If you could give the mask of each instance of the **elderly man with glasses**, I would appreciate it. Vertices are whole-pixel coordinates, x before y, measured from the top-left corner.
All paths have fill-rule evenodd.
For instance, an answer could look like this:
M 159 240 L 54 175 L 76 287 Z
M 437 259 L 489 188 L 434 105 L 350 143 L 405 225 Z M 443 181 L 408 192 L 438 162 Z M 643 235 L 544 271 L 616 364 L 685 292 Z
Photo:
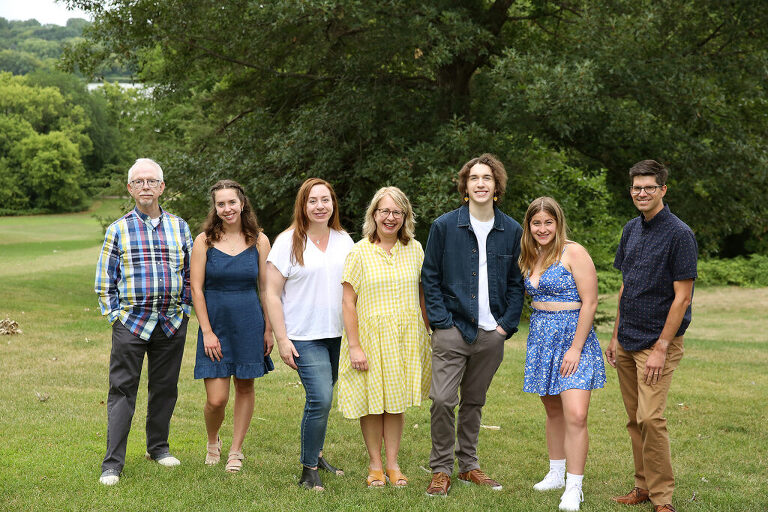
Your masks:
M 166 467 L 173 467 L 181 462 L 170 454 L 168 441 L 170 420 L 176 404 L 178 378 L 182 360 L 191 301 L 189 277 L 192 240 L 189 227 L 184 220 L 163 210 L 158 201 L 165 188 L 161 167 L 151 159 L 143 158 L 137 160 L 128 173 L 128 191 L 135 201 L 135 208 L 107 228 L 104 242 L 97 265 L 95 287 L 102 313 L 112 323 L 112 343 L 109 371 L 107 450 L 102 466 L 100 484 L 111 485 L 117 484 L 125 462 L 127 441 L 134 410 L 144 356 L 148 357 L 148 401 L 146 425 L 146 458 Z

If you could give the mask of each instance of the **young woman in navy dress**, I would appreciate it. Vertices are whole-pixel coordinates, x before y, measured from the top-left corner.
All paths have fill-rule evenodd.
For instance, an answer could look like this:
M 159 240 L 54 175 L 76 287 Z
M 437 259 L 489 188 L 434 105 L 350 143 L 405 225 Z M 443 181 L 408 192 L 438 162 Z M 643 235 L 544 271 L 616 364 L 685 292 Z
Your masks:
M 583 498 L 582 482 L 588 447 L 587 417 L 592 389 L 603 388 L 606 378 L 601 349 L 592 326 L 597 306 L 597 274 L 593 263 L 585 247 L 566 239 L 566 220 L 560 205 L 551 197 L 539 197 L 531 203 L 524 219 L 519 270 L 524 274 L 526 291 L 533 298 L 525 368 L 524 391 L 539 394 L 546 411 L 546 436 L 551 468 L 543 480 L 534 485 L 534 489 L 544 491 L 565 487 L 559 508 L 566 511 L 578 511 Z
M 222 444 L 219 434 L 230 392 L 230 377 L 234 378 L 235 392 L 232 441 L 225 469 L 229 472 L 239 472 L 243 464 L 242 445 L 252 417 L 254 408 L 254 379 L 262 376 L 274 368 L 269 356 L 274 343 L 271 328 L 259 297 L 266 287 L 265 262 L 270 249 L 269 239 L 259 229 L 255 215 L 241 185 L 231 180 L 221 180 L 210 188 L 212 206 L 201 232 L 195 239 L 191 257 L 190 280 L 193 301 L 199 327 L 194 378 L 204 379 L 207 397 L 204 412 L 208 440 L 205 464 L 212 465 L 219 463 Z

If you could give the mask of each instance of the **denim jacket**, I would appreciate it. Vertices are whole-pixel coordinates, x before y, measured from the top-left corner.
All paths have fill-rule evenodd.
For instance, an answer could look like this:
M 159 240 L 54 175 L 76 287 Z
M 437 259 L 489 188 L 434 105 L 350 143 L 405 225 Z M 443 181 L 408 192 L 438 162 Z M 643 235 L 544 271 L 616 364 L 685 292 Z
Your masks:
M 433 329 L 447 329 L 456 326 L 467 343 L 473 343 L 478 337 L 478 279 L 479 263 L 477 239 L 470 222 L 469 207 L 464 205 L 457 209 L 442 215 L 432 223 L 427 243 L 421 276 L 429 322 Z M 494 224 L 486 239 L 488 283 L 490 310 L 497 322 L 510 336 L 517 331 L 523 304 L 524 292 L 523 280 L 518 264 L 522 227 L 514 220 L 494 206 Z

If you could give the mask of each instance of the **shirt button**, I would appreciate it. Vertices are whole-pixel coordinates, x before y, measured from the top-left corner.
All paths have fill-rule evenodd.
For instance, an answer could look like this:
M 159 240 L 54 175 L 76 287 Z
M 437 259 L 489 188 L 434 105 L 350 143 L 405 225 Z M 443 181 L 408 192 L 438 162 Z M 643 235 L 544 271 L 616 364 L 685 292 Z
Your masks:
M 472 294 L 471 297 L 473 299 L 475 299 L 476 295 L 475 297 L 475 294 Z
M 478 274 L 475 272 L 473 272 L 472 275 L 475 276 Z
M 478 250 L 473 248 L 472 251 L 474 253 L 478 252 L 476 251 Z

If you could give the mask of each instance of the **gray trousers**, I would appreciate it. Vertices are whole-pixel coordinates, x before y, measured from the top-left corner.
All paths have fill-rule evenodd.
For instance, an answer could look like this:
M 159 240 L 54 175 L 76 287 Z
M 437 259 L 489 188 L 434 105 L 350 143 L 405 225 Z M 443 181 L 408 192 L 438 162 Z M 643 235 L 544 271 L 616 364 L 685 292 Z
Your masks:
M 432 400 L 431 413 L 431 430 L 432 448 L 430 458 L 430 465 L 433 472 L 443 472 L 451 476 L 454 465 L 454 444 L 460 472 L 466 472 L 479 468 L 477 450 L 482 408 L 485 404 L 487 391 L 495 374 L 503 359 L 505 336 L 495 331 L 479 330 L 478 339 L 472 344 L 466 343 L 457 328 L 435 330 L 432 335 L 432 386 L 430 396 Z M 454 411 L 459 404 L 458 428 L 456 429 Z
M 102 472 L 111 469 L 121 471 L 125 463 L 127 441 L 134 412 L 141 371 L 145 354 L 148 360 L 148 402 L 146 424 L 146 434 L 147 452 L 154 456 L 169 452 L 168 438 L 170 421 L 177 399 L 177 386 L 185 342 L 188 319 L 186 315 L 176 334 L 168 338 L 158 323 L 148 342 L 132 334 L 118 319 L 113 325 L 109 374 L 109 389 L 107 407 L 108 422 L 107 435 L 107 450 L 102 465 Z

